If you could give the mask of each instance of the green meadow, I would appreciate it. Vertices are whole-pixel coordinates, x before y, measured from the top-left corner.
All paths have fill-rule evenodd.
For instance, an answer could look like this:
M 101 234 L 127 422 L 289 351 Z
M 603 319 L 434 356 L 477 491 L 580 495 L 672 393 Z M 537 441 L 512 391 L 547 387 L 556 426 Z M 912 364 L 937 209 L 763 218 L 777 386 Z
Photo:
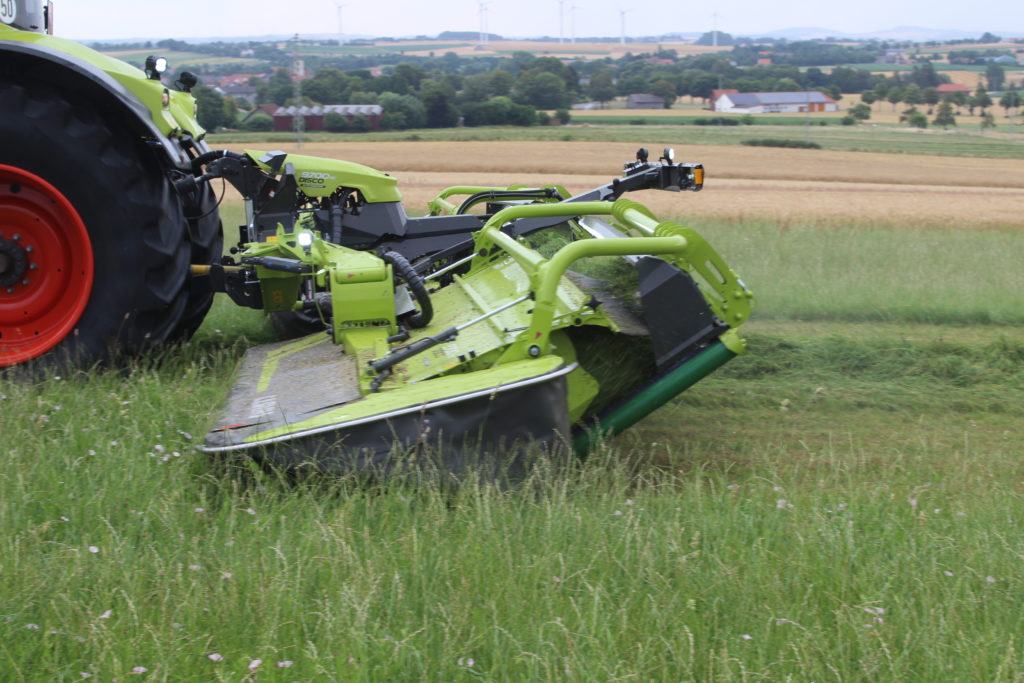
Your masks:
M 236 362 L 249 346 L 273 339 L 262 314 L 219 300 L 192 342 L 116 367 L 0 379 L 0 679 L 14 681 L 145 680 L 258 681 L 1019 681 L 1024 679 L 1024 564 L 1024 326 L 1023 231 L 878 227 L 852 222 L 827 227 L 755 221 L 696 225 L 756 293 L 760 306 L 744 329 L 750 351 L 581 461 L 538 456 L 529 478 L 515 486 L 398 479 L 373 485 L 348 479 L 292 480 L 245 459 L 213 459 L 194 450 L 229 388 Z

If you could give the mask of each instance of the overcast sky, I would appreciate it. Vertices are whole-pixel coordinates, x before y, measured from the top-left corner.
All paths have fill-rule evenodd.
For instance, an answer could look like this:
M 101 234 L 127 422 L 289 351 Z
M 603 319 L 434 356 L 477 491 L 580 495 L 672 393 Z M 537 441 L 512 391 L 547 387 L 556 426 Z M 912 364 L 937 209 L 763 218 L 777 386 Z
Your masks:
M 718 30 L 747 35 L 794 27 L 821 27 L 854 34 L 906 26 L 998 33 L 1024 31 L 1024 5 L 1018 0 L 975 0 L 968 2 L 937 0 L 723 0 L 702 3 L 661 0 L 564 0 L 563 29 L 566 39 L 572 34 L 571 6 L 575 5 L 575 31 L 578 36 L 596 35 L 617 36 L 620 31 L 620 8 L 626 8 L 625 29 L 626 35 L 657 35 L 662 33 L 707 31 L 717 23 Z M 57 34 L 74 39 L 143 38 L 172 38 L 337 32 L 339 21 L 336 0 L 307 0 L 303 3 L 262 0 L 172 0 L 165 3 L 142 0 L 58 0 L 56 4 Z M 373 0 L 342 0 L 341 18 L 345 34 L 377 36 L 435 35 L 444 30 L 478 31 L 481 23 L 478 0 Z M 486 11 L 488 31 L 505 36 L 559 36 L 559 0 L 490 0 Z

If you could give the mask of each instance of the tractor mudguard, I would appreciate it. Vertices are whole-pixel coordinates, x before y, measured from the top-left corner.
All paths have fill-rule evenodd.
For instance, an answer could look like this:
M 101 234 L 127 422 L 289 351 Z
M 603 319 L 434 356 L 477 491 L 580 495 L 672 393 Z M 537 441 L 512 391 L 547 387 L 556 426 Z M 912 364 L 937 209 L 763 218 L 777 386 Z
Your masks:
M 181 105 L 158 117 L 151 106 L 147 106 L 133 90 L 99 66 L 83 59 L 81 55 L 65 48 L 66 41 L 50 36 L 23 32 L 0 27 L 0 74 L 6 77 L 8 69 L 23 76 L 28 68 L 41 67 L 46 70 L 46 76 L 57 80 L 57 85 L 87 92 L 94 102 L 121 112 L 142 137 L 150 139 L 162 149 L 168 161 L 175 167 L 185 171 L 190 169 L 192 162 L 182 147 L 168 135 L 176 128 L 186 131 L 198 140 L 205 132 L 194 119 L 182 121 Z M 72 44 L 77 48 L 88 51 L 101 59 L 107 58 L 83 46 Z M 138 76 L 141 87 L 146 87 L 145 78 L 140 72 Z M 168 98 L 187 94 L 168 91 Z

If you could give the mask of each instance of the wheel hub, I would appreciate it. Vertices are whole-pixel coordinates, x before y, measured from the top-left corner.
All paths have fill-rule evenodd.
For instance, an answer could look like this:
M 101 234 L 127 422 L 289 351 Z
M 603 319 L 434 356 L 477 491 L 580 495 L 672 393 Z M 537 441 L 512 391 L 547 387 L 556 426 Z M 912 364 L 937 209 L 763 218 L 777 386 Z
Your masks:
M 28 251 L 17 241 L 6 239 L 0 232 L 0 288 L 7 288 L 7 293 L 13 293 L 15 285 L 19 283 L 27 286 L 30 282 L 25 276 L 30 267 Z
M 94 273 L 91 242 L 85 225 L 72 204 L 59 190 L 43 178 L 24 169 L 0 164 L 0 367 L 16 364 L 40 356 L 56 346 L 74 329 L 87 305 L 92 289 Z

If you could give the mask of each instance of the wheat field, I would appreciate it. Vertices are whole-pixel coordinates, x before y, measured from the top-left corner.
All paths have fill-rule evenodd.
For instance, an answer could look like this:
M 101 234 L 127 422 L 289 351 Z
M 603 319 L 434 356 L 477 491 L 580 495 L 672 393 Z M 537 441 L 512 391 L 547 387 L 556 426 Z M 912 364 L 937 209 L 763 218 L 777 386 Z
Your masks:
M 632 195 L 660 215 L 684 220 L 768 218 L 784 222 L 796 221 L 825 226 L 850 222 L 937 228 L 1017 229 L 1021 224 L 1021 208 L 1024 204 L 1024 165 L 1018 160 L 788 149 L 690 145 L 677 150 L 677 160 L 704 163 L 708 175 L 704 190 L 694 194 L 649 192 Z M 355 161 L 396 175 L 409 214 L 423 213 L 427 201 L 445 187 L 464 184 L 491 186 L 559 184 L 576 194 L 610 181 L 633 156 L 637 145 L 631 143 L 499 141 L 446 142 L 312 142 L 299 148 L 292 144 L 274 144 L 287 152 Z M 662 146 L 654 142 L 646 145 L 655 157 Z M 244 145 L 226 145 L 240 152 Z

